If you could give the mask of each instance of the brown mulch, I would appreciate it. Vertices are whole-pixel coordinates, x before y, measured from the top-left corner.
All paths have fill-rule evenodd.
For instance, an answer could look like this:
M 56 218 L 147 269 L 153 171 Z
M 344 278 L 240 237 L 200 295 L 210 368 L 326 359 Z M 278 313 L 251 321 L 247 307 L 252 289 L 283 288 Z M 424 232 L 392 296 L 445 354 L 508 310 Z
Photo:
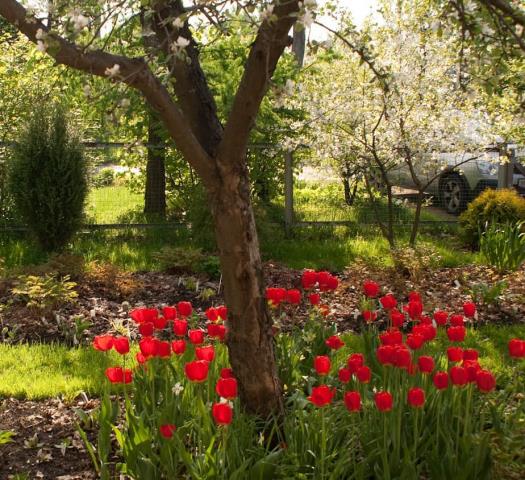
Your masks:
M 72 330 L 76 318 L 82 318 L 92 324 L 78 341 L 86 341 L 95 335 L 115 328 L 127 319 L 129 310 L 141 306 L 158 306 L 174 304 L 182 300 L 191 301 L 197 312 L 202 312 L 212 304 L 221 304 L 223 300 L 219 282 L 195 277 L 154 272 L 139 272 L 128 274 L 121 280 L 112 279 L 106 283 L 102 279 L 82 278 L 77 280 L 79 297 L 74 304 L 66 305 L 46 314 L 31 311 L 21 304 L 14 303 L 0 312 L 0 331 L 13 332 L 10 341 L 48 342 L 67 340 L 65 330 Z M 498 305 L 478 305 L 479 321 L 483 323 L 525 323 L 525 266 L 516 272 L 506 275 L 498 274 L 487 266 L 473 265 L 454 268 L 429 269 L 417 284 L 390 268 L 375 268 L 357 262 L 339 274 L 340 286 L 334 294 L 325 294 L 325 300 L 331 307 L 333 316 L 340 330 L 360 330 L 359 305 L 363 280 L 372 279 L 381 284 L 386 291 L 392 291 L 400 301 L 405 301 L 409 291 L 417 290 L 422 294 L 426 310 L 430 312 L 437 308 L 452 311 L 461 311 L 462 303 L 472 298 L 472 287 L 481 282 L 492 284 L 504 280 L 509 284 Z M 300 287 L 300 272 L 269 261 L 265 266 L 267 285 L 294 288 Z M 285 309 L 285 324 L 301 323 L 306 317 L 307 311 L 305 307 Z M 0 297 L 0 304 L 6 304 L 10 299 L 9 288 Z M 203 290 L 213 294 L 210 298 L 202 294 Z M 70 334 L 68 340 L 72 341 Z
M 75 407 L 88 412 L 97 406 L 97 400 L 79 400 L 71 404 L 67 405 L 56 399 L 41 401 L 25 401 L 13 399 L 6 399 L 0 402 L 0 430 L 15 432 L 12 443 L 0 445 L 0 479 L 6 480 L 25 473 L 27 479 L 88 480 L 97 478 L 81 438 L 76 431 L 76 424 L 79 420 L 74 411 Z

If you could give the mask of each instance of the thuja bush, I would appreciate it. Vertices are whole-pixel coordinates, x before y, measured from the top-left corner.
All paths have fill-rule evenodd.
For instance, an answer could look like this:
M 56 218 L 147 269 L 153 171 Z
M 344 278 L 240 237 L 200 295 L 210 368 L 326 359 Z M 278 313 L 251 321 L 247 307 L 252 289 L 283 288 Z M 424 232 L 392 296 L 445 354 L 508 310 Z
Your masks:
M 68 127 L 68 121 L 63 109 L 58 106 L 49 107 L 41 105 L 36 108 L 27 127 L 16 144 L 9 170 L 9 189 L 12 194 L 17 212 L 45 251 L 57 251 L 62 249 L 69 241 L 80 225 L 87 191 L 86 168 L 81 146 Z
M 274 332 L 281 379 L 284 385 L 286 412 L 283 422 L 258 420 L 243 413 L 239 401 L 235 373 L 229 367 L 224 340 L 227 334 L 227 310 L 224 306 L 208 308 L 205 326 L 188 301 L 162 310 L 143 308 L 130 312 L 129 336 L 100 335 L 94 338 L 93 346 L 118 362 L 106 370 L 107 390 L 98 413 L 98 438 L 95 446 L 82 434 L 97 470 L 103 479 L 123 474 L 136 479 L 192 478 L 197 479 L 288 479 L 293 478 L 340 479 L 401 478 L 405 479 L 490 478 L 492 468 L 490 435 L 504 434 L 523 412 L 523 380 L 518 373 L 525 357 L 525 340 L 510 339 L 509 354 L 516 370 L 503 389 L 476 349 L 462 346 L 478 322 L 475 303 L 465 302 L 462 312 L 425 311 L 420 294 L 412 291 L 402 306 L 392 294 L 381 295 L 380 285 L 370 281 L 364 282 L 360 308 L 364 328 L 359 351 L 350 349 L 345 336 L 337 333 L 328 305 L 332 291 L 338 287 L 338 279 L 326 272 L 304 271 L 301 289 L 268 288 L 266 296 L 277 323 Z M 292 326 L 284 320 L 305 302 L 309 318 Z

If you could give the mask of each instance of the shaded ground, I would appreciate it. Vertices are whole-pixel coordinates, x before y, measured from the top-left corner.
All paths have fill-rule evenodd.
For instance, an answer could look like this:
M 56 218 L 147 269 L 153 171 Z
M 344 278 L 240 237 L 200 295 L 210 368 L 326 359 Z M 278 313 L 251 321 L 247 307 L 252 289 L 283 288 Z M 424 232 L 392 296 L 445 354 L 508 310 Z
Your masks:
M 66 405 L 57 399 L 35 402 L 6 399 L 0 402 L 0 429 L 14 432 L 13 442 L 0 446 L 0 479 L 5 480 L 18 477 L 30 480 L 43 479 L 68 480 L 87 480 L 96 478 L 91 462 L 76 429 L 78 418 L 74 412 L 75 407 L 88 411 L 96 407 L 96 401 L 80 400 L 71 405 Z

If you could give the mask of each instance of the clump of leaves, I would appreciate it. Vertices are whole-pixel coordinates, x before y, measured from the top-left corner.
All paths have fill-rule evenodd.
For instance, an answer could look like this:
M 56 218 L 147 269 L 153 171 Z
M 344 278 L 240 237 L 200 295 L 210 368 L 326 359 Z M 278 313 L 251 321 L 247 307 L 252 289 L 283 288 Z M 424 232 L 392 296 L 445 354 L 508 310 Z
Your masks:
M 61 278 L 53 275 L 38 276 L 30 275 L 21 275 L 15 281 L 15 285 L 11 290 L 12 294 L 16 296 L 25 303 L 28 308 L 35 309 L 41 311 L 51 310 L 60 305 L 71 303 L 78 297 L 78 293 L 75 291 L 76 283 L 71 281 L 68 275 Z
M 490 265 L 494 266 L 500 271 L 516 271 L 525 261 L 525 221 L 503 225 L 493 224 L 489 225 L 480 237 L 480 251 Z
M 76 346 L 80 344 L 82 341 L 84 333 L 92 326 L 92 322 L 81 315 L 76 315 L 73 319 L 69 320 L 57 314 L 56 319 L 59 331 L 67 344 Z
M 473 299 L 475 303 L 482 303 L 486 305 L 495 305 L 499 304 L 503 292 L 508 288 L 508 283 L 504 279 L 493 284 L 481 283 L 476 284 L 472 287 L 471 291 Z
M 395 248 L 392 252 L 394 263 L 394 267 L 396 271 L 409 278 L 412 282 L 417 283 L 420 281 L 424 273 L 430 268 L 435 268 L 440 263 L 440 257 L 436 250 L 430 246 L 424 245 L 413 247 L 401 247 Z
M 85 280 L 93 286 L 105 290 L 108 296 L 129 296 L 142 288 L 142 284 L 138 281 L 129 273 L 123 271 L 113 264 L 94 261 L 86 265 Z
M 16 434 L 14 432 L 10 431 L 0 430 L 0 445 L 2 445 L 13 442 L 13 441 L 12 437 Z
M 210 277 L 217 278 L 220 274 L 220 265 L 218 257 L 204 254 L 201 249 L 190 247 L 164 247 L 158 252 L 153 254 L 153 258 L 159 262 L 162 269 L 168 272 L 176 274 L 191 273 L 207 273 Z

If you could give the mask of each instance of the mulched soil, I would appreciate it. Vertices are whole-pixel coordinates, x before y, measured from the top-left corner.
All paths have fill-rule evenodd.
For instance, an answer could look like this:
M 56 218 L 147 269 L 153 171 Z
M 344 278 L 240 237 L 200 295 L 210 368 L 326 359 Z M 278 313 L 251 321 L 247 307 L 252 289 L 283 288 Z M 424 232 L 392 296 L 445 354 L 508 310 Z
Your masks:
M 0 311 L 0 331 L 11 341 L 46 342 L 71 340 L 65 332 L 80 315 L 92 324 L 79 341 L 86 343 L 96 334 L 111 331 L 127 320 L 130 309 L 140 306 L 159 306 L 190 300 L 197 312 L 202 312 L 212 304 L 221 304 L 223 300 L 219 282 L 201 278 L 153 272 L 126 274 L 122 272 L 107 279 L 102 276 L 91 277 L 87 275 L 76 279 L 79 298 L 75 303 L 42 315 L 29 310 L 11 297 L 9 281 L 0 286 L 0 305 L 11 302 L 10 306 Z M 414 289 L 421 292 L 427 312 L 437 308 L 460 312 L 464 301 L 470 299 L 472 286 L 480 282 L 492 284 L 503 279 L 509 284 L 498 305 L 478 305 L 479 323 L 525 323 L 525 266 L 510 275 L 499 275 L 487 267 L 473 265 L 464 267 L 427 270 L 417 284 L 389 268 L 374 268 L 358 262 L 339 274 L 340 284 L 338 290 L 323 300 L 332 308 L 332 318 L 338 325 L 338 330 L 360 331 L 362 323 L 359 311 L 362 281 L 366 279 L 375 280 L 396 295 L 399 300 L 404 301 L 408 292 Z M 27 472 L 30 479 L 88 480 L 95 477 L 89 458 L 75 430 L 75 407 L 88 411 L 96 407 L 96 401 L 81 398 L 67 405 L 58 400 L 30 401 L 7 399 L 0 402 L 0 430 L 16 431 L 15 442 L 0 447 L 0 479 L 4 480 L 19 472 Z M 268 261 L 264 268 L 268 286 L 300 287 L 300 272 Z M 306 307 L 284 307 L 282 325 L 283 331 L 307 318 Z M 208 298 L 202 291 L 215 294 Z
M 97 406 L 97 401 L 83 399 L 67 405 L 56 399 L 41 401 L 25 401 L 13 399 L 6 399 L 0 402 L 0 429 L 15 432 L 13 442 L 0 446 L 0 479 L 5 480 L 13 478 L 18 474 L 25 474 L 28 480 L 44 479 L 65 480 L 88 480 L 97 478 L 80 436 L 76 431 L 76 424 L 79 420 L 73 409 L 77 408 L 88 412 Z M 88 432 L 88 436 L 92 442 L 94 436 Z

